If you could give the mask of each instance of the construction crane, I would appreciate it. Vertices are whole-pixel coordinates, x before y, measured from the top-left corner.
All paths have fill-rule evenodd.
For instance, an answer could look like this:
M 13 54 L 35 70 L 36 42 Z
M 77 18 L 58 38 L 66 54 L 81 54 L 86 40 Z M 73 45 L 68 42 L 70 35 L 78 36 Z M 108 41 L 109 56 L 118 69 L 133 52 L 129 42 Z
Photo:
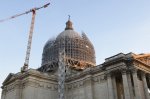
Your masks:
M 31 49 L 32 39 L 33 32 L 35 20 L 36 11 L 41 9 L 44 8 L 48 7 L 50 4 L 51 3 L 48 3 L 40 7 L 36 7 L 29 10 L 23 13 L 14 15 L 5 19 L 0 20 L 0 24 L 2 22 L 4 22 L 8 20 L 16 18 L 23 15 L 28 14 L 32 12 L 32 17 L 30 29 L 29 34 L 27 47 L 25 61 L 23 67 L 21 68 L 21 72 L 25 72 L 28 68 L 29 64 L 30 53 Z
M 47 6 L 51 3 L 49 3 L 43 6 L 38 8 L 34 8 L 26 12 L 28 13 L 32 12 L 32 17 L 30 29 L 29 34 L 28 42 L 27 47 L 25 60 L 24 65 L 21 69 L 21 72 L 24 72 L 28 69 L 29 63 L 30 54 L 31 50 L 32 38 L 34 26 L 35 20 L 36 10 L 40 10 L 38 9 L 49 7 Z

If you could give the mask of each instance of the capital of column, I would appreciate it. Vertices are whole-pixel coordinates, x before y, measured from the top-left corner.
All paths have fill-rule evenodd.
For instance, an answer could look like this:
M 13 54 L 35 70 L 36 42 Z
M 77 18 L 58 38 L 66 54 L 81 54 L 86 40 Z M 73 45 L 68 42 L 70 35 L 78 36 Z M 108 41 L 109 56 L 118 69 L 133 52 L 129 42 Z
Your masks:
M 135 73 L 133 74 L 137 73 L 138 69 L 134 68 L 130 69 L 132 73 Z
M 148 76 L 148 79 L 150 79 L 150 73 Z
M 141 76 L 144 77 L 146 76 L 146 73 L 143 71 L 141 71 Z
M 112 72 L 111 71 L 107 71 L 106 73 L 107 77 L 111 77 L 112 76 Z
M 127 73 L 127 69 L 121 69 L 121 71 L 122 75 L 126 75 Z

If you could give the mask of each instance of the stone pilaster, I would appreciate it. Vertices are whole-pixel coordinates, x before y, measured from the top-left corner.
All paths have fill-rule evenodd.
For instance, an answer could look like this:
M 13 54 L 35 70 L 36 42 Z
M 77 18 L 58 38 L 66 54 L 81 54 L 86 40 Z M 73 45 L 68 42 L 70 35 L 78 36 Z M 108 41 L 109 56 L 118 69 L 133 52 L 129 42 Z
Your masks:
M 85 80 L 84 83 L 85 87 L 84 85 L 85 93 L 85 98 L 88 99 L 93 99 L 93 90 L 92 79 L 91 75 L 87 75 Z
M 150 99 L 149 93 L 148 92 L 148 88 L 146 78 L 146 76 L 144 72 L 141 72 L 141 73 L 143 84 L 145 96 L 146 99 Z
M 137 75 L 137 71 L 138 70 L 134 69 L 132 71 L 134 86 L 135 95 L 135 99 L 142 99 L 140 92 L 139 83 L 138 76 Z
M 6 95 L 6 88 L 3 88 L 2 91 L 1 95 L 1 99 L 5 99 Z
M 123 70 L 121 71 L 122 73 L 123 85 L 124 89 L 124 93 L 125 99 L 132 99 L 130 98 L 130 94 L 129 91 L 130 93 L 128 82 L 126 70 Z
M 20 80 L 17 80 L 15 83 L 15 89 L 16 91 L 15 94 L 16 92 L 15 99 L 22 99 L 22 85 Z
M 114 97 L 114 93 L 112 80 L 111 75 L 109 72 L 107 75 L 107 79 L 108 91 L 108 96 L 109 98 L 107 99 L 116 99 Z

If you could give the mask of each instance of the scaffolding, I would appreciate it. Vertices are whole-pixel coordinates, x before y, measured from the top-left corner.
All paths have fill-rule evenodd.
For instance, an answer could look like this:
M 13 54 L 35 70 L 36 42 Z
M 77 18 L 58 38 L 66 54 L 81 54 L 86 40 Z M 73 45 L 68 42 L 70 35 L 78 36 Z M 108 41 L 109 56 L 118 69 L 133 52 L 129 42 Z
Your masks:
M 65 78 L 66 74 L 65 70 L 66 72 L 65 66 L 66 68 L 65 59 L 65 52 L 63 49 L 59 54 L 59 62 L 58 75 L 58 87 L 59 99 L 64 99 L 65 98 L 64 94 L 65 96 Z
M 39 69 L 39 70 L 44 72 L 56 70 L 58 67 L 59 57 L 59 53 L 61 49 L 65 48 L 65 60 L 67 64 L 67 66 L 76 70 L 82 70 L 86 68 L 91 67 L 96 65 L 95 58 L 95 52 L 94 48 L 92 44 L 88 38 L 85 33 L 82 33 L 82 35 L 79 34 L 73 30 L 72 23 L 69 19 L 66 25 L 65 31 L 64 31 L 57 36 L 57 38 L 50 39 L 45 45 L 43 50 L 42 59 L 42 65 Z M 53 65 L 54 64 L 56 65 Z M 50 69 L 47 69 L 48 68 Z
M 64 99 L 65 97 L 65 76 L 68 74 L 65 72 L 69 72 L 65 69 L 70 69 L 80 71 L 86 68 L 91 67 L 96 65 L 95 58 L 95 53 L 94 48 L 92 44 L 84 32 L 82 35 L 80 35 L 76 32 L 73 30 L 72 23 L 70 20 L 70 16 L 68 22 L 67 20 L 65 31 L 64 31 L 57 36 L 57 38 L 50 39 L 45 45 L 43 50 L 42 59 L 42 66 L 37 70 L 44 72 L 54 72 L 58 70 L 58 87 L 59 99 Z

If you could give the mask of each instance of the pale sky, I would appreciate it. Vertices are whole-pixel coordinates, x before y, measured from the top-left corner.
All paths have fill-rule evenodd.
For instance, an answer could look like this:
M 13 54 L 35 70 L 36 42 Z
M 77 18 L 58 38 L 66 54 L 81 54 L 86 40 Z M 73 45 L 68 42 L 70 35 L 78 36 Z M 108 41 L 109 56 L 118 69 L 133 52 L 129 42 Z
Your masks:
M 150 53 L 150 0 L 2 0 L 0 2 L 0 19 L 6 18 L 15 14 L 21 13 L 34 7 L 38 7 L 51 1 L 51 4 L 48 8 L 38 11 L 36 15 L 35 27 L 33 36 L 33 40 L 31 52 L 30 63 L 30 68 L 38 68 L 41 64 L 41 59 L 43 47 L 47 40 L 50 38 L 56 37 L 60 32 L 64 31 L 65 23 L 68 19 L 68 15 L 71 15 L 71 19 L 73 23 L 74 30 L 80 33 L 83 31 L 85 32 L 93 44 L 95 48 L 96 54 L 96 60 L 97 64 L 103 63 L 105 58 L 112 56 L 121 52 L 126 53 L 132 52 L 137 54 L 144 53 Z M 0 86 L 9 73 L 15 73 L 20 71 L 20 69 L 23 65 L 25 59 L 25 55 L 28 36 L 31 18 L 31 13 L 6 22 L 0 23 L 0 82 Z

